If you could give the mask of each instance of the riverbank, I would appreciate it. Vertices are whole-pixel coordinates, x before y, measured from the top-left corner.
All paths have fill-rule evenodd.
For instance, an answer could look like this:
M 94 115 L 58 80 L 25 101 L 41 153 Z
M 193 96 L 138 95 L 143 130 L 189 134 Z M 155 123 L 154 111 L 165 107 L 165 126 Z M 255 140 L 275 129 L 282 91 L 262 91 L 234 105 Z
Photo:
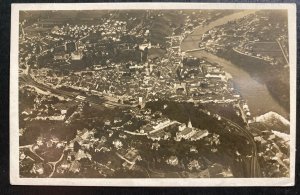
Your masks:
M 274 97 L 274 94 L 271 94 L 266 84 L 257 80 L 251 75 L 243 68 L 233 63 L 227 59 L 218 56 L 202 50 L 203 51 L 197 51 L 189 52 L 189 54 L 195 57 L 200 58 L 205 58 L 209 62 L 218 63 L 223 65 L 225 71 L 232 75 L 234 84 L 236 88 L 240 93 L 242 97 L 246 100 L 250 108 L 250 110 L 253 116 L 258 116 L 266 113 L 272 111 L 276 112 L 284 117 L 289 119 L 289 114 L 287 110 L 281 105 L 278 102 Z M 198 27 L 189 35 L 183 40 L 181 46 L 181 50 L 184 51 L 198 49 L 198 43 L 201 39 L 203 34 L 209 30 L 217 26 L 225 24 L 230 21 L 238 19 L 250 14 L 255 13 L 255 11 L 250 12 L 249 10 L 233 14 L 217 20 L 204 27 Z
M 290 89 L 289 82 L 289 69 L 279 66 L 272 66 L 267 62 L 259 59 L 255 59 L 251 57 L 240 54 L 231 49 L 229 49 L 224 53 L 217 54 L 217 56 L 224 58 L 231 62 L 235 65 L 240 67 L 246 71 L 252 78 L 261 83 L 265 85 L 272 96 L 279 104 L 279 105 L 285 109 L 285 112 L 279 113 L 285 115 L 284 117 L 289 118 L 290 102 L 289 87 Z

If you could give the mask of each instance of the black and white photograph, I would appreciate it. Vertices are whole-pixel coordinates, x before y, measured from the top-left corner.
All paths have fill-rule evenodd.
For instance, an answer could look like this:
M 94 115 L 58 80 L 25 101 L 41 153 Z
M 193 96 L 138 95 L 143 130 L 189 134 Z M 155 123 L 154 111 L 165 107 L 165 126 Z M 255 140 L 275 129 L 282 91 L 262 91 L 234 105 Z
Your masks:
M 137 186 L 289 186 L 294 184 L 295 170 L 296 92 L 296 7 L 291 4 L 256 4 L 146 3 L 99 3 L 95 4 L 13 4 L 12 8 L 10 100 L 10 171 L 12 184 L 39 185 Z

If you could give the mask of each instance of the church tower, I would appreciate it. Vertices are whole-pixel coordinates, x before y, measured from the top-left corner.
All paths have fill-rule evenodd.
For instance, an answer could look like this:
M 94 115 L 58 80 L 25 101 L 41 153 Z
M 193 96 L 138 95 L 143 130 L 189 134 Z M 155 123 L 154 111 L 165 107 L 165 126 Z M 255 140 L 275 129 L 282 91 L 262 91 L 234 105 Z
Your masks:
M 190 119 L 189 117 L 188 125 L 186 125 L 190 128 L 192 128 L 192 124 Z

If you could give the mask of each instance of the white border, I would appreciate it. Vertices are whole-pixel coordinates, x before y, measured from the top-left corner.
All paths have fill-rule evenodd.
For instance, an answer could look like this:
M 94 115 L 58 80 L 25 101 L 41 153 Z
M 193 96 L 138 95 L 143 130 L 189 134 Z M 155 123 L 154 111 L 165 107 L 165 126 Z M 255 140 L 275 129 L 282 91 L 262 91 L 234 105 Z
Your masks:
M 253 3 L 179 3 L 74 3 L 70 4 L 52 3 L 37 3 L 35 4 L 12 4 L 11 9 L 11 26 L 10 77 L 10 183 L 13 185 L 44 185 L 83 186 L 196 186 L 286 186 L 293 186 L 295 182 L 295 156 L 296 120 L 296 41 L 296 4 L 265 4 L 261 3 L 257 4 Z M 291 99 L 290 108 L 290 135 L 291 139 L 290 144 L 290 178 L 223 178 L 195 179 L 191 178 L 171 179 L 166 178 L 140 179 L 120 179 L 98 178 L 94 179 L 88 178 L 65 178 L 19 178 L 19 132 L 18 87 L 18 53 L 19 11 L 24 10 L 112 10 L 119 9 L 125 10 L 128 9 L 288 9 L 289 39 L 290 63 L 290 95 Z

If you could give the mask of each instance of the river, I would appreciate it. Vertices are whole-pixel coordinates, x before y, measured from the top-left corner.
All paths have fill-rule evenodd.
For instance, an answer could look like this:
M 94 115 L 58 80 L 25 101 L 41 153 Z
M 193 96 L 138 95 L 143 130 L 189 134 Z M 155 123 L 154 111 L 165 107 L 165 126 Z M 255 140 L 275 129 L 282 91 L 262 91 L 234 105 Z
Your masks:
M 232 75 L 234 84 L 236 88 L 242 96 L 247 102 L 249 106 L 251 112 L 253 116 L 258 116 L 266 113 L 272 111 L 276 112 L 286 118 L 289 118 L 289 114 L 273 97 L 270 93 L 265 84 L 260 83 L 250 76 L 250 74 L 243 69 L 234 64 L 229 61 L 210 53 L 202 50 L 203 51 L 197 51 L 189 52 L 189 54 L 195 57 L 201 58 L 205 57 L 208 62 L 214 62 L 223 65 L 225 71 Z M 202 36 L 202 34 L 215 27 L 220 25 L 225 24 L 230 21 L 238 19 L 250 14 L 256 12 L 252 10 L 246 10 L 223 17 L 212 22 L 208 25 L 204 27 L 200 27 L 196 28 L 193 32 L 184 39 L 181 44 L 181 50 L 184 51 L 198 49 L 198 43 Z

